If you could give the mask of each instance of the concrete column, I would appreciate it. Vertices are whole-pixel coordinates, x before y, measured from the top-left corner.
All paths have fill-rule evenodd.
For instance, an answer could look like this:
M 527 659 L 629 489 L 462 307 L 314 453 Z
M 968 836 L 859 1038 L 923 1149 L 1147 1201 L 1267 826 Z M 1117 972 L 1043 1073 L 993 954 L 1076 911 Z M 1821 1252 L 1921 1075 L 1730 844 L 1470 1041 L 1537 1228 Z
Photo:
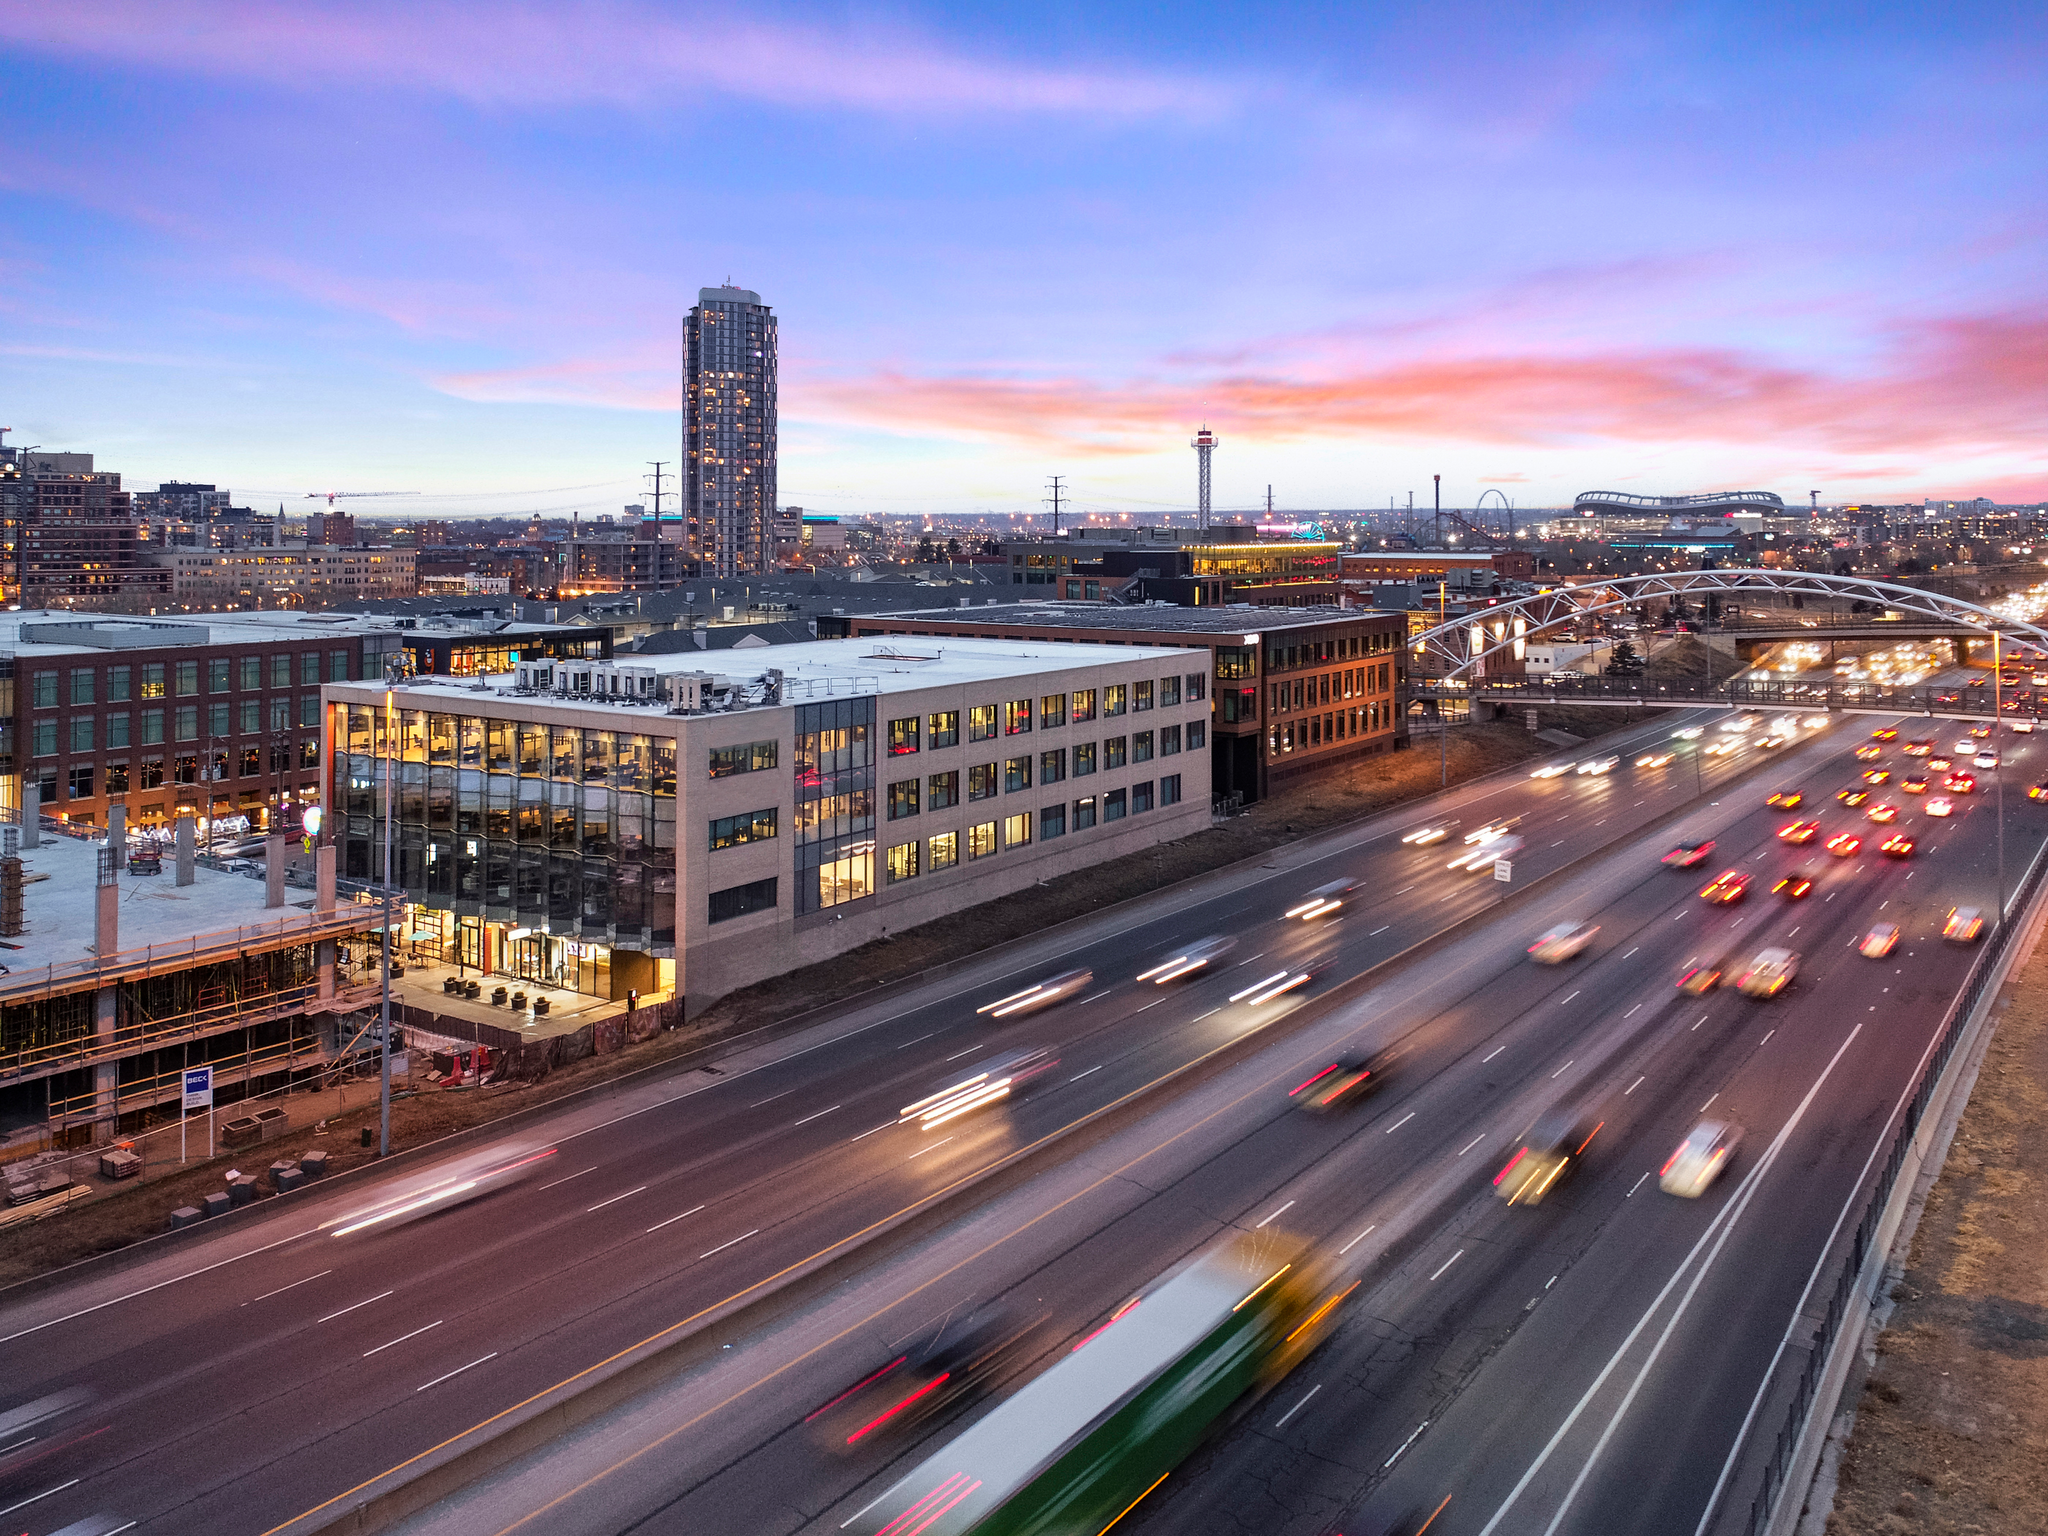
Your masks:
M 265 840 L 266 868 L 266 908 L 281 908 L 285 902 L 285 838 L 280 834 L 272 834 Z
M 21 816 L 20 845 L 25 850 L 39 846 L 40 801 L 40 782 L 31 782 L 24 776 L 21 786 Z
M 178 816 L 176 826 L 176 886 L 181 887 L 190 886 L 196 882 L 196 835 L 192 815 L 187 814 Z
M 316 941 L 316 969 L 318 981 L 318 997 L 324 1002 L 333 1000 L 336 989 L 337 942 L 331 938 Z
M 126 855 L 126 812 L 124 804 L 116 803 L 110 806 L 108 818 L 107 848 L 115 854 L 117 871 L 125 867 Z
M 93 1142 L 95 1146 L 104 1146 L 115 1140 L 118 1132 L 118 1061 L 107 1060 L 96 1063 L 94 1069 L 95 1104 L 94 1111 Z M 109 986 L 99 989 L 95 996 L 95 1048 L 100 1051 L 111 1051 L 115 1043 L 117 988 Z
M 336 880 L 336 849 L 332 844 L 323 842 L 316 846 L 316 888 L 315 911 L 320 914 L 332 914 L 337 908 Z

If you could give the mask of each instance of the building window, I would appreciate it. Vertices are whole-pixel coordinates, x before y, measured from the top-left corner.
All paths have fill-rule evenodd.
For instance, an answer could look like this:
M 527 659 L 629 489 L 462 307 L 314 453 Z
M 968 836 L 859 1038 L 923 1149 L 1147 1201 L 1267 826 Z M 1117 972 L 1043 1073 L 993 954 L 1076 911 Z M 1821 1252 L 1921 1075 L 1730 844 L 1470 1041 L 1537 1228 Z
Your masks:
M 145 699 L 166 697 L 165 679 L 166 673 L 165 665 L 161 663 L 151 663 L 142 665 L 142 678 L 141 697 Z
M 124 748 L 130 746 L 131 719 L 127 711 L 109 714 L 108 721 L 107 744 L 109 748 Z
M 321 743 L 318 737 L 309 737 L 300 742 L 300 768 L 305 769 L 317 769 L 320 765 Z
M 197 659 L 176 662 L 176 694 L 181 697 L 195 696 L 199 690 L 199 664 Z
M 126 664 L 108 667 L 108 702 L 129 702 L 131 694 L 131 668 Z
M 709 777 L 714 779 L 747 772 L 773 769 L 778 766 L 778 744 L 773 739 L 720 748 L 712 748 L 709 754 Z
M 854 845 L 817 866 L 819 910 L 870 896 L 874 890 L 872 842 Z
M 1049 784 L 1063 781 L 1066 776 L 1066 749 L 1053 749 L 1039 754 L 1039 775 L 1041 784 Z
M 1078 743 L 1073 749 L 1073 761 L 1072 770 L 1075 777 L 1091 775 L 1096 772 L 1097 747 L 1095 743 Z
M 58 702 L 58 672 L 52 671 L 37 671 L 33 677 L 33 708 L 54 708 Z
M 1004 706 L 1004 734 L 1022 734 L 1032 731 L 1033 715 L 1032 702 L 1029 698 L 1007 702 Z
M 1066 724 L 1067 695 L 1063 692 L 1044 696 L 1039 700 L 1039 715 L 1042 728 L 1051 729 Z
M 142 740 L 143 744 L 156 744 L 164 741 L 165 712 L 161 709 L 146 710 L 141 713 Z
M 1207 687 L 1207 678 L 1205 674 L 1198 672 L 1185 675 L 1185 697 L 1189 703 L 1200 701 L 1206 697 Z
M 1202 749 L 1206 743 L 1206 722 L 1192 721 L 1185 726 L 1187 748 L 1191 751 Z
M 72 766 L 69 771 L 69 798 L 74 800 L 94 798 L 95 769 L 92 764 Z
M 160 757 L 142 759 L 140 767 L 140 787 L 145 790 L 161 788 L 164 782 L 164 759 Z
M 1125 818 L 1126 810 L 1126 792 L 1121 788 L 1106 793 L 1102 798 L 1102 820 L 1106 823 Z
M 998 764 L 989 764 L 971 766 L 968 771 L 968 797 L 970 801 L 977 801 L 993 797 L 998 791 Z
M 246 699 L 241 703 L 240 711 L 241 733 L 247 735 L 260 734 L 262 727 L 262 702 L 258 699 Z
M 1252 647 L 1218 647 L 1215 651 L 1215 670 L 1217 678 L 1227 680 L 1242 680 L 1256 675 L 1256 649 Z
M 887 786 L 887 816 L 890 821 L 916 816 L 919 812 L 920 780 L 914 779 L 892 783 Z
M 209 658 L 207 665 L 208 675 L 208 693 L 229 692 L 231 685 L 231 659 L 223 658 Z
M 1093 827 L 1096 822 L 1096 800 L 1092 796 L 1079 799 L 1074 802 L 1072 819 L 1073 829 L 1077 832 Z
M 957 832 L 947 832 L 931 837 L 928 841 L 928 868 L 934 872 L 957 865 L 959 849 Z
M 1158 685 L 1158 702 L 1161 708 L 1176 707 L 1180 701 L 1180 679 L 1177 675 L 1161 679 Z
M 1103 705 L 1102 714 L 1104 718 L 1115 718 L 1126 714 L 1127 685 L 1107 685 L 1103 690 Z
M 1062 803 L 1043 807 L 1040 814 L 1038 835 L 1041 841 L 1064 836 L 1066 829 L 1066 806 Z
M 1133 712 L 1144 712 L 1153 708 L 1154 685 L 1149 679 L 1133 684 Z
M 270 729 L 274 734 L 289 729 L 290 701 L 288 697 L 280 697 L 269 700 L 269 713 Z
M 287 688 L 291 686 L 291 657 L 287 655 L 275 655 L 270 658 L 270 687 L 275 688 Z
M 109 796 L 125 794 L 129 791 L 130 775 L 129 765 L 124 762 L 107 764 L 106 769 L 105 791 Z
M 995 705 L 976 705 L 969 708 L 969 741 L 974 742 L 992 739 L 998 734 L 997 713 Z
M 74 754 L 91 753 L 94 749 L 94 720 L 92 716 L 71 717 L 69 724 L 69 751 Z
M 1071 721 L 1076 724 L 1089 722 L 1095 718 L 1096 708 L 1096 691 L 1092 689 L 1074 691 L 1071 696 Z
M 173 774 L 174 782 L 180 784 L 196 784 L 198 780 L 198 759 L 196 755 L 184 754 L 175 757 L 173 763 Z
M 920 749 L 921 719 L 915 716 L 888 721 L 888 754 L 893 755 L 916 754 Z
M 300 686 L 317 686 L 320 682 L 320 653 L 315 650 L 300 654 Z
M 935 751 L 956 746 L 959 740 L 959 711 L 954 711 L 932 712 L 929 718 L 929 741 Z
M 54 756 L 57 752 L 57 722 L 53 719 L 34 722 L 33 728 L 33 757 Z
M 1004 766 L 1004 784 L 1006 792 L 1015 792 L 1028 789 L 1032 786 L 1031 767 L 1031 760 L 1028 755 L 1006 759 Z
M 1176 725 L 1159 728 L 1159 756 L 1177 755 L 1181 749 L 1181 727 Z
M 245 656 L 240 659 L 240 686 L 243 691 L 258 691 L 261 687 L 261 658 L 257 656 Z
M 300 694 L 298 698 L 298 719 L 297 723 L 300 728 L 315 728 L 321 724 L 319 694 Z
M 335 682 L 350 680 L 349 653 L 348 649 L 338 649 L 328 652 L 328 680 Z
M 920 846 L 918 842 L 913 841 L 890 847 L 886 855 L 886 879 L 891 884 L 914 878 L 919 874 L 919 862 Z
M 70 701 L 72 705 L 92 705 L 95 701 L 96 672 L 94 668 L 72 668 L 70 675 Z
M 772 910 L 777 906 L 777 877 L 769 878 L 709 893 L 708 902 L 708 922 L 714 924 L 759 911 Z
M 1104 767 L 1108 771 L 1114 771 L 1125 766 L 1127 757 L 1127 742 L 1125 737 L 1117 736 L 1106 740 L 1103 744 Z
M 198 706 L 178 706 L 175 712 L 176 739 L 180 741 L 192 741 L 197 739 L 199 732 L 199 713 Z
M 1159 802 L 1162 807 L 1169 806 L 1179 803 L 1181 799 L 1181 775 L 1163 776 L 1159 782 Z
M 256 777 L 262 775 L 262 748 L 250 747 L 241 750 L 239 764 L 239 777 Z
M 1133 814 L 1148 812 L 1153 808 L 1153 782 L 1143 781 L 1131 787 L 1131 806 Z
M 997 836 L 997 824 L 993 821 L 973 825 L 968 828 L 968 855 L 970 859 L 978 859 L 993 855 L 998 851 Z
M 947 809 L 958 805 L 960 797 L 960 773 L 956 770 L 944 773 L 931 775 L 928 780 L 927 808 L 934 811 Z
M 216 739 L 226 737 L 230 734 L 231 720 L 231 710 L 228 704 L 223 703 L 209 706 L 209 736 Z
M 1032 834 L 1032 815 L 1027 811 L 1003 818 L 1003 845 L 1006 850 L 1030 845 Z
M 778 830 L 778 810 L 773 807 L 729 817 L 713 819 L 709 824 L 709 848 L 714 851 L 776 838 Z

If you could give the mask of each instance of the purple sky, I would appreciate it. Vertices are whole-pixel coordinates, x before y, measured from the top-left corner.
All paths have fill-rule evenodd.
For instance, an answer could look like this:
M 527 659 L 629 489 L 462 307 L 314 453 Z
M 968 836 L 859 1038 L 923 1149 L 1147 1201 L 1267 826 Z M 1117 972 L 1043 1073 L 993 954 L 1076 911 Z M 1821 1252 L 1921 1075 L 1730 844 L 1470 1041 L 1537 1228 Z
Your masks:
M 676 324 L 700 286 L 732 279 L 775 305 L 783 330 L 781 499 L 824 512 L 1036 509 L 1048 474 L 1068 475 L 1081 507 L 1151 512 L 1190 504 L 1193 428 L 1214 425 L 1219 506 L 1383 506 L 1443 474 L 1447 505 L 1496 486 L 1522 506 L 1556 505 L 1591 487 L 1670 493 L 1761 486 L 1793 498 L 2048 497 L 2045 29 L 2038 6 L 1124 8 L 713 7 L 0 0 L 8 146 L 0 161 L 0 416 L 14 442 L 92 450 L 136 485 L 197 478 L 270 503 L 322 489 L 424 492 L 360 509 L 414 513 L 608 511 L 640 497 L 643 460 L 676 457 Z

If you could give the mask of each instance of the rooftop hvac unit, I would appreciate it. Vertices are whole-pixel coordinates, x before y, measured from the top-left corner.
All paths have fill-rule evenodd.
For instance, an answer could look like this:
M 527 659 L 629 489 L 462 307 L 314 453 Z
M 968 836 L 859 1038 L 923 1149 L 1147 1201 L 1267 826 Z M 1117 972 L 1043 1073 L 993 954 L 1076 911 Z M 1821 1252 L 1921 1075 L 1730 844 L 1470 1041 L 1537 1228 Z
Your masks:
M 660 695 L 673 710 L 691 712 L 702 709 L 704 688 L 708 680 L 703 673 L 670 673 L 658 677 Z

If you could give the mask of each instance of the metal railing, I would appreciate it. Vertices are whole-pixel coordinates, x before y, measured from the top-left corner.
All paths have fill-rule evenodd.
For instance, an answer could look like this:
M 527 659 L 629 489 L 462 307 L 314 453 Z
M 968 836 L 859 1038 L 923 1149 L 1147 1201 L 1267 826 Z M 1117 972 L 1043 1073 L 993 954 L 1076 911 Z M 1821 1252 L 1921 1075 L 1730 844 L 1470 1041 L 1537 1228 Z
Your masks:
M 1654 707 L 1714 706 L 1911 715 L 1972 720 L 2043 719 L 2043 700 L 2002 698 L 2003 710 L 1997 707 L 1990 687 L 1893 686 L 1820 680 L 1744 678 L 1713 684 L 1701 679 L 1654 679 L 1608 676 L 1595 678 L 1505 682 L 1453 679 L 1415 679 L 1409 684 L 1408 697 L 1500 702 L 1627 704 Z

